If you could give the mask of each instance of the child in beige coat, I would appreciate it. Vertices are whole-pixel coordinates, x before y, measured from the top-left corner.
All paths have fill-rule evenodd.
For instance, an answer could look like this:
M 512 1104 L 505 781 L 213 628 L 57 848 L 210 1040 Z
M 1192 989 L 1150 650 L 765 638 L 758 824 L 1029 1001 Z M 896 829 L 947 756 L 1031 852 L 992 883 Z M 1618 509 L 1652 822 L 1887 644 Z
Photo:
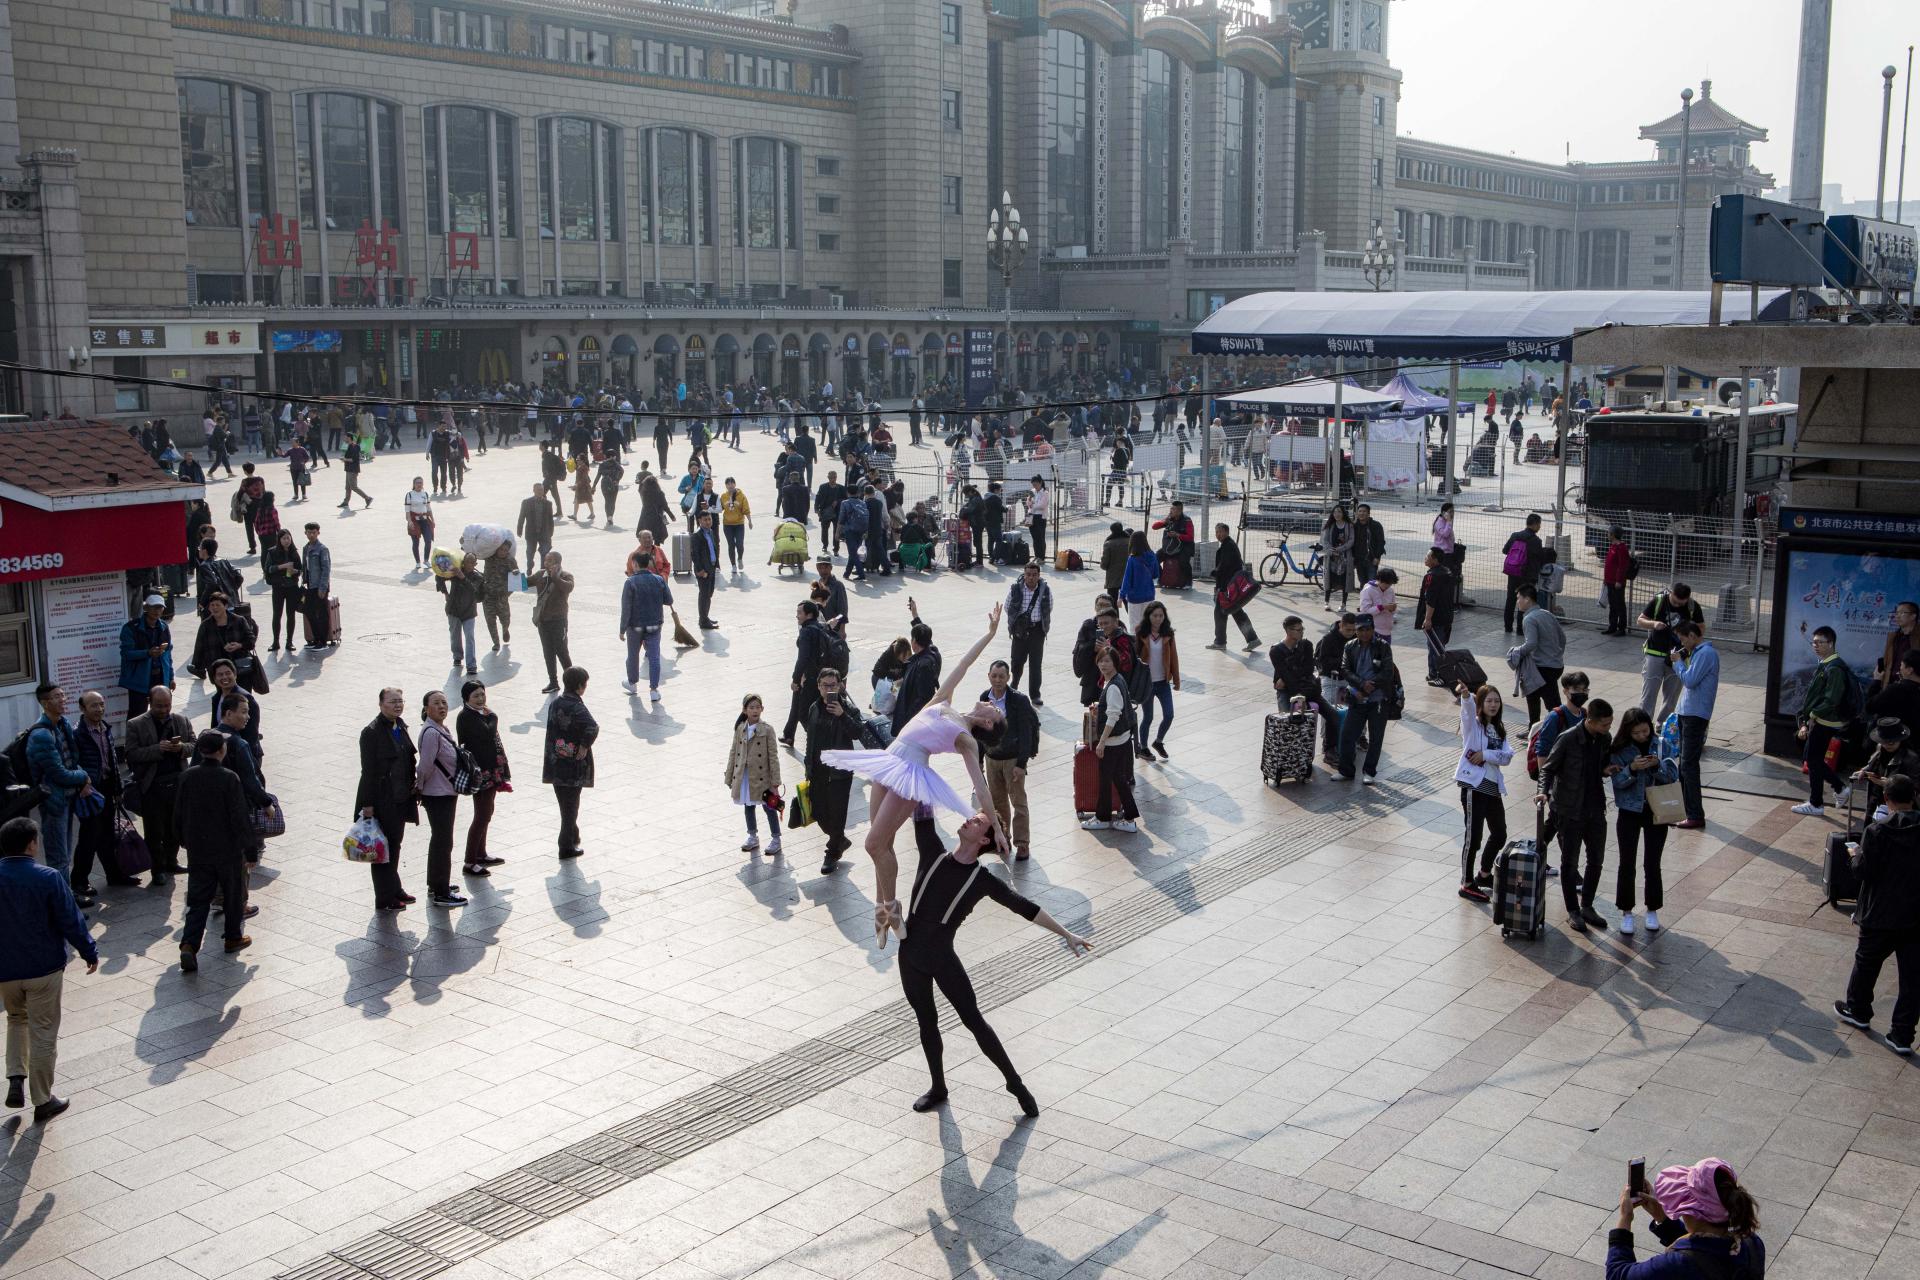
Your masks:
M 742 713 L 737 721 L 724 779 L 734 802 L 743 807 L 748 835 L 741 848 L 750 853 L 760 848 L 755 811 L 765 804 L 770 828 L 770 838 L 765 850 L 770 857 L 781 852 L 781 839 L 778 791 L 782 784 L 779 749 L 773 727 L 762 722 L 763 702 L 758 695 L 749 694 L 743 701 Z

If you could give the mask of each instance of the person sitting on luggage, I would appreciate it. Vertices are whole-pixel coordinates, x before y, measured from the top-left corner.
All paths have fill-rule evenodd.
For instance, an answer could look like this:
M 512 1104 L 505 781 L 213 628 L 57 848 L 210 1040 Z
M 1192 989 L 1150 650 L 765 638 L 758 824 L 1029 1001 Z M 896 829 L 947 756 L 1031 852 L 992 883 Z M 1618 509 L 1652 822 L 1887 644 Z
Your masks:
M 1723 1277 L 1727 1280 L 1761 1280 L 1766 1271 L 1766 1247 L 1758 1233 L 1758 1209 L 1755 1200 L 1737 1181 L 1733 1169 L 1717 1158 L 1707 1158 L 1694 1165 L 1664 1168 L 1653 1180 L 1650 1190 L 1628 1187 L 1622 1192 L 1618 1219 L 1608 1238 L 1606 1280 L 1657 1280 L 1664 1277 Z M 1633 1224 L 1635 1208 L 1648 1211 L 1652 1233 L 1667 1249 L 1642 1263 L 1635 1260 Z
M 1868 736 L 1875 748 L 1871 758 L 1853 775 L 1853 781 L 1866 783 L 1865 809 L 1873 821 L 1880 821 L 1885 815 L 1880 810 L 1884 802 L 1884 791 L 1888 779 L 1897 774 L 1920 779 L 1920 759 L 1909 746 L 1910 733 L 1907 725 L 1896 716 L 1884 716 L 1876 719 Z
M 1910 1056 L 1920 1012 L 1920 813 L 1914 812 L 1915 782 L 1908 774 L 1894 774 L 1886 779 L 1883 793 L 1888 816 L 1870 823 L 1850 850 L 1852 868 L 1859 882 L 1855 920 L 1859 929 L 1855 960 L 1844 999 L 1834 1001 L 1833 1008 L 1842 1021 L 1863 1030 L 1870 1028 L 1874 989 L 1886 957 L 1894 956 L 1898 969 L 1898 987 L 1887 1042 L 1900 1056 Z

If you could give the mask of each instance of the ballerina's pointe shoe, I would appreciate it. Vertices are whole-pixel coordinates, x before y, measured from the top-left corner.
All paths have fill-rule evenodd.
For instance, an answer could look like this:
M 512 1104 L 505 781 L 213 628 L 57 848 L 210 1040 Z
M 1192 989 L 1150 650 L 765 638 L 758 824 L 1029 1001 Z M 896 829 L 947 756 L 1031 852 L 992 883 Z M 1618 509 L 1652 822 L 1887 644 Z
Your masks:
M 907 938 L 907 927 L 905 917 L 898 900 L 894 898 L 886 904 L 889 917 L 889 926 L 902 942 Z

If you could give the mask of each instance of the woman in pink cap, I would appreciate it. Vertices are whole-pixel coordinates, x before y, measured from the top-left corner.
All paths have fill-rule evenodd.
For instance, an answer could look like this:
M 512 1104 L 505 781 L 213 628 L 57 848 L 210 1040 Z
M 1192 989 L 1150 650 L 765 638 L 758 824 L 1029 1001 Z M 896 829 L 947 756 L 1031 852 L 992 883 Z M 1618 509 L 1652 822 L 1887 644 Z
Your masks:
M 1654 1179 L 1651 1193 L 1623 1190 L 1618 1223 L 1609 1235 L 1606 1280 L 1763 1280 L 1767 1251 L 1758 1234 L 1757 1204 L 1738 1182 L 1733 1169 L 1720 1159 L 1708 1158 L 1694 1165 L 1667 1167 Z M 1642 1263 L 1635 1259 L 1633 1224 L 1635 1206 L 1644 1207 L 1650 1215 L 1652 1232 L 1667 1249 Z

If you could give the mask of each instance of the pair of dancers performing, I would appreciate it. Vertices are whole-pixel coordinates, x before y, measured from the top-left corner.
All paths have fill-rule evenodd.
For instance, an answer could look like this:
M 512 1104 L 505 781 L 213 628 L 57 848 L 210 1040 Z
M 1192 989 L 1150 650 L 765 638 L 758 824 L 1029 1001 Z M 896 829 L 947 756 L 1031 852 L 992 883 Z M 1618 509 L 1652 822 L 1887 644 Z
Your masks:
M 943 1067 L 943 1045 L 932 992 L 937 984 L 988 1058 L 1002 1073 L 1007 1087 L 1027 1116 L 1038 1115 L 1038 1106 L 982 1012 L 954 945 L 959 928 L 980 900 L 987 898 L 1059 935 L 1077 955 L 1093 945 L 1060 925 L 1051 915 L 979 865 L 979 855 L 991 848 L 1004 859 L 1009 846 L 992 803 L 980 761 L 982 748 L 991 748 L 1006 730 L 1004 715 L 989 702 L 979 702 L 963 714 L 953 711 L 950 701 L 969 668 L 996 635 L 1002 610 L 997 604 L 989 615 L 989 628 L 947 676 L 932 702 L 911 719 L 886 751 L 822 751 L 823 763 L 855 773 L 870 782 L 868 852 L 876 865 L 876 939 L 883 946 L 890 930 L 900 937 L 900 975 L 906 997 L 915 1014 L 932 1081 L 929 1090 L 912 1104 L 921 1113 L 941 1105 L 948 1097 Z M 898 831 L 913 819 L 920 862 L 905 912 L 896 897 L 898 864 L 893 845 Z M 970 806 L 931 768 L 931 757 L 950 752 L 959 755 L 972 781 L 977 805 Z M 929 810 L 936 804 L 962 816 L 957 847 L 949 852 L 941 842 Z

